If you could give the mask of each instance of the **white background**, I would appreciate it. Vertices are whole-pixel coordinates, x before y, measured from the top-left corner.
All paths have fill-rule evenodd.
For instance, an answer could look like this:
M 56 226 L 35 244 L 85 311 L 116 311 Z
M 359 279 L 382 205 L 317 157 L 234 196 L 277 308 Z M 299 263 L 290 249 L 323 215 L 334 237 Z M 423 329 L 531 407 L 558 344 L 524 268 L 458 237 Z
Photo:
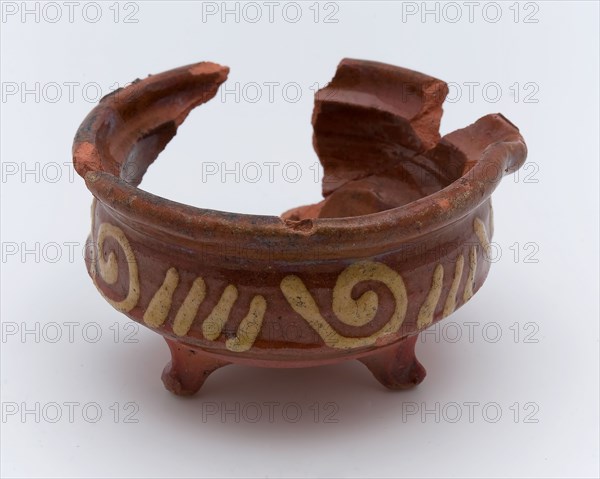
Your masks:
M 467 4 L 426 4 L 440 13 L 422 16 L 422 2 L 337 2 L 334 6 L 302 4 L 300 21 L 292 23 L 297 11 L 281 1 L 270 23 L 268 6 L 261 2 L 262 19 L 252 24 L 257 11 L 238 5 L 240 17 L 202 16 L 202 3 L 188 2 L 138 2 L 133 6 L 100 4 L 101 19 L 92 22 L 98 11 L 81 1 L 70 23 L 68 5 L 58 2 L 63 17 L 55 23 L 56 7 L 28 4 L 41 12 L 21 18 L 22 2 L 3 4 L 1 61 L 2 75 L 1 157 L 2 161 L 1 391 L 3 408 L 1 470 L 3 477 L 288 477 L 292 476 L 521 477 L 598 477 L 598 57 L 598 2 L 500 2 L 500 20 L 496 6 L 477 1 L 471 22 Z M 417 344 L 417 354 L 429 374 L 415 390 L 394 393 L 383 389 L 358 361 L 314 369 L 273 370 L 233 366 L 217 371 L 194 399 L 178 399 L 164 389 L 159 376 L 170 355 L 162 338 L 132 324 L 103 301 L 86 275 L 81 249 L 89 230 L 90 193 L 69 165 L 73 134 L 100 94 L 134 79 L 193 62 L 211 60 L 231 67 L 227 91 L 193 112 L 141 185 L 144 189 L 189 204 L 232 211 L 273 214 L 320 199 L 320 184 L 312 175 L 317 156 L 312 152 L 310 119 L 314 86 L 328 83 L 342 57 L 370 59 L 408 67 L 454 83 L 442 124 L 442 134 L 467 125 L 487 113 L 502 112 L 520 128 L 529 148 L 528 162 L 518 177 L 507 177 L 494 194 L 496 233 L 494 239 L 502 255 L 493 265 L 487 282 L 475 298 Z M 237 168 L 240 175 L 206 175 L 206 168 Z M 251 182 L 257 172 L 241 169 L 251 161 L 263 168 L 261 181 Z M 296 170 L 282 170 L 293 161 L 300 165 L 301 179 L 292 182 Z M 266 161 L 278 164 L 272 183 L 268 180 Z M 265 82 L 277 82 L 272 103 Z M 262 86 L 262 98 L 253 104 L 257 91 L 253 82 Z

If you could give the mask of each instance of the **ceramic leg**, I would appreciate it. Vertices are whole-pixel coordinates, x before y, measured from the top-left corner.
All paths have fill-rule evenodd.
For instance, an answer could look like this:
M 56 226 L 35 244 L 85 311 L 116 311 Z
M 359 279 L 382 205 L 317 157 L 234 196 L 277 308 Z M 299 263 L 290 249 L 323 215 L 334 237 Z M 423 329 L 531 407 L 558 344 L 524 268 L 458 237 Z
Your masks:
M 218 360 L 204 354 L 200 351 L 192 349 L 173 340 L 165 339 L 170 349 L 172 359 L 165 367 L 162 374 L 162 380 L 166 388 L 174 394 L 182 396 L 187 396 L 195 394 L 201 387 L 208 376 L 217 369 L 230 363 Z
M 397 390 L 411 388 L 422 382 L 426 375 L 426 370 L 415 357 L 415 345 L 418 335 L 414 335 L 405 339 L 399 343 L 370 355 L 359 359 L 372 373 L 379 382 L 387 388 Z

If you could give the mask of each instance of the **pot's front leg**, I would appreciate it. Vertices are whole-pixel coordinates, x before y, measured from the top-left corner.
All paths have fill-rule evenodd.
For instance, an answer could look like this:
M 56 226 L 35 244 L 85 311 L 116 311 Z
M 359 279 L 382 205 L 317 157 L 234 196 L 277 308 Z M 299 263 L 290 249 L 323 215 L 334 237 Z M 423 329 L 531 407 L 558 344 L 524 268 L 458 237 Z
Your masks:
M 416 358 L 415 353 L 415 345 L 418 335 L 413 335 L 393 345 L 377 351 L 365 357 L 359 359 L 372 373 L 379 382 L 387 388 L 396 390 L 412 388 L 422 382 L 426 375 L 426 371 Z
M 170 349 L 172 359 L 165 367 L 162 374 L 162 380 L 166 388 L 176 395 L 187 396 L 195 394 L 201 387 L 208 376 L 217 369 L 231 363 L 216 359 L 197 350 L 192 349 L 178 342 L 165 338 L 166 342 Z

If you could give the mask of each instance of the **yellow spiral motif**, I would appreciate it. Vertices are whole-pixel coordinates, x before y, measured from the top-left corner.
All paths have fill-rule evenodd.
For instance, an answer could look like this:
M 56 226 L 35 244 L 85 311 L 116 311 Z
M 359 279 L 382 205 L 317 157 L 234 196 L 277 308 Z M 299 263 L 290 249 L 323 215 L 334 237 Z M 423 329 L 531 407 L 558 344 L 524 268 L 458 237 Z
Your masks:
M 356 300 L 352 299 L 351 292 L 358 283 L 371 280 L 381 282 L 386 285 L 394 297 L 395 303 L 395 308 L 389 320 L 380 330 L 369 336 L 363 337 L 347 337 L 340 334 L 332 328 L 321 314 L 313 297 L 299 277 L 294 275 L 286 276 L 282 281 L 280 287 L 286 299 L 295 312 L 302 316 L 321 337 L 328 346 L 340 349 L 348 349 L 373 345 L 380 338 L 398 331 L 404 320 L 407 308 L 407 292 L 403 281 L 400 275 L 383 263 L 366 261 L 353 264 L 344 270 L 340 275 L 333 290 L 333 299 L 332 308 L 339 320 L 346 324 L 354 326 L 362 326 L 373 320 L 378 308 L 378 299 L 376 293 L 369 291 Z
M 137 305 L 140 294 L 140 286 L 137 262 L 133 251 L 123 231 L 119 228 L 110 224 L 102 223 L 99 228 L 97 238 L 97 248 L 95 262 L 92 262 L 91 273 L 94 283 L 101 294 L 114 308 L 121 312 L 125 313 L 130 311 Z M 102 280 L 108 284 L 115 284 L 118 279 L 118 262 L 114 251 L 110 252 L 106 260 L 103 253 L 105 240 L 109 237 L 114 238 L 125 254 L 125 259 L 128 265 L 129 287 L 127 297 L 119 302 L 107 297 L 97 283 L 98 274 Z

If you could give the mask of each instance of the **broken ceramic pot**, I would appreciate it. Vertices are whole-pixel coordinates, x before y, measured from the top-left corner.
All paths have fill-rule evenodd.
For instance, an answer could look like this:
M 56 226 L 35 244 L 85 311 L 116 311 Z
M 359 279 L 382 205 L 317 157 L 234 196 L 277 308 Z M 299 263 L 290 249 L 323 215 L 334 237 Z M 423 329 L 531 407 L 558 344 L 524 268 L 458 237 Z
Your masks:
M 163 373 L 164 385 L 181 396 L 195 393 L 214 369 L 233 363 L 270 367 L 305 367 L 356 359 L 362 361 L 382 384 L 393 389 L 409 388 L 422 381 L 426 373 L 413 352 L 419 333 L 450 314 L 473 297 L 488 275 L 490 240 L 493 230 L 490 196 L 504 175 L 517 170 L 526 158 L 526 146 L 517 128 L 500 114 L 487 115 L 471 125 L 440 138 L 438 130 L 447 89 L 446 83 L 418 72 L 374 62 L 343 59 L 331 83 L 316 94 L 313 120 L 315 149 L 324 168 L 323 201 L 286 212 L 280 217 L 247 215 L 196 208 L 164 199 L 137 188 L 146 170 L 171 139 L 192 108 L 211 99 L 228 76 L 228 67 L 203 62 L 147 77 L 102 99 L 79 127 L 73 147 L 73 163 L 94 197 L 90 246 L 95 253 L 86 260 L 89 273 L 103 298 L 120 312 L 164 336 L 173 356 Z

